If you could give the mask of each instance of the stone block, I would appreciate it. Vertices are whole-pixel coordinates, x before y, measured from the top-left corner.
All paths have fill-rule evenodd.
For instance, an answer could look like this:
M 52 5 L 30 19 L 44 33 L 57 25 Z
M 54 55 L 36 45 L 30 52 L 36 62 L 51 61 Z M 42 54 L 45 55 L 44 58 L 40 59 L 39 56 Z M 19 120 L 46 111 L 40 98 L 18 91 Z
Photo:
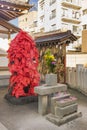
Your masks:
M 71 96 L 68 98 L 61 99 L 58 101 L 56 101 L 56 106 L 61 107 L 69 106 L 69 105 L 77 103 L 77 98 L 72 96 Z
M 38 99 L 38 103 L 39 101 L 38 106 L 38 113 L 42 115 L 43 115 L 47 114 L 48 106 L 48 100 L 47 96 L 40 96 L 39 94 Z
M 77 113 L 77 112 L 74 113 L 64 117 L 61 119 L 56 116 L 52 114 L 51 113 L 46 116 L 46 119 L 54 124 L 58 126 L 60 126 L 71 121 L 76 119 L 82 116 L 82 113 L 80 112 Z
M 45 79 L 45 83 L 46 81 L 47 86 L 56 85 L 57 85 L 57 74 L 46 74 Z
M 78 106 L 77 103 L 64 107 L 55 107 L 55 116 L 58 116 L 59 118 L 63 118 L 63 117 L 71 114 L 78 111 L 77 110 Z
M 47 87 L 46 85 L 40 86 L 38 86 L 34 88 L 34 92 L 40 95 L 44 95 L 53 94 L 59 92 L 68 90 L 67 89 L 67 85 L 65 84 L 61 84 L 57 83 L 59 84 Z
M 69 98 L 70 94 L 63 94 L 65 95 L 60 95 L 56 97 L 52 97 L 51 100 L 51 113 L 54 114 L 55 114 L 55 110 L 56 102 L 57 101 L 61 99 L 63 100 L 65 98 Z

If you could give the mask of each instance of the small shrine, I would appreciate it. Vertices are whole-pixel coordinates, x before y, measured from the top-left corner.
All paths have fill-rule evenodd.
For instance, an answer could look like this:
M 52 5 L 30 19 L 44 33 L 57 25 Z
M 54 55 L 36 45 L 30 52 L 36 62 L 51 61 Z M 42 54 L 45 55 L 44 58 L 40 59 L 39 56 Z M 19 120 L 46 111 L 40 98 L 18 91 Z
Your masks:
M 70 44 L 69 43 L 73 42 L 77 40 L 77 37 L 76 36 L 72 34 L 70 30 L 69 30 L 65 32 L 60 32 L 58 31 L 49 33 L 45 33 L 42 35 L 40 35 L 36 36 L 35 41 L 39 50 L 40 57 L 39 66 L 39 71 L 41 75 L 41 80 L 44 81 L 44 77 L 46 73 L 47 75 L 47 70 L 48 72 L 44 59 L 44 55 L 47 49 L 49 48 L 52 53 L 54 56 L 56 60 L 57 67 L 56 71 L 57 75 L 57 82 L 60 83 L 65 83 L 66 81 L 66 46 Z

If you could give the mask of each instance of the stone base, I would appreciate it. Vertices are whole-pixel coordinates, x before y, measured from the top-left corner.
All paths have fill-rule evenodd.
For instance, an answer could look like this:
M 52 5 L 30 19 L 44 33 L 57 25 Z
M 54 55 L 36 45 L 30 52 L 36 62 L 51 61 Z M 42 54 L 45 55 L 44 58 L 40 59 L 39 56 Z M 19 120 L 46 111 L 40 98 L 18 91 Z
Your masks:
M 60 107 L 64 107 L 77 103 L 77 98 L 75 97 L 70 96 L 71 97 L 67 98 L 63 99 L 65 100 L 61 99 L 58 101 L 56 101 L 56 105 Z
M 4 98 L 9 102 L 12 104 L 16 105 L 20 105 L 27 104 L 33 102 L 37 102 L 38 100 L 38 96 L 31 96 L 21 97 L 17 98 L 12 96 L 8 94 L 6 94 Z
M 55 110 L 55 115 L 59 117 L 59 118 L 63 118 L 63 117 L 71 114 L 75 112 L 77 112 L 77 107 L 78 107 L 77 103 L 64 107 L 57 107 L 56 105 Z
M 60 126 L 73 120 L 82 116 L 82 113 L 80 112 L 78 113 L 74 113 L 64 117 L 61 119 L 56 116 L 52 114 L 48 114 L 46 117 L 46 119 L 58 126 Z

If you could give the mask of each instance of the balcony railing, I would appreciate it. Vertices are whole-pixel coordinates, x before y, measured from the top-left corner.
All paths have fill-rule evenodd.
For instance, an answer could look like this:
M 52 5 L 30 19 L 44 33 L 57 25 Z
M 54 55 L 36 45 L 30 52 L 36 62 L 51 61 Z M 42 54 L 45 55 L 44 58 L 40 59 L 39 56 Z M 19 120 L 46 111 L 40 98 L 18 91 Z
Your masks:
M 78 18 L 68 17 L 63 15 L 61 19 L 62 19 L 62 21 L 71 23 L 80 24 L 81 20 Z
M 81 9 L 81 4 L 76 2 L 73 2 L 73 0 L 69 1 L 71 0 L 62 0 L 62 4 L 61 2 L 62 6 L 64 6 L 70 8 L 77 9 L 77 10 Z

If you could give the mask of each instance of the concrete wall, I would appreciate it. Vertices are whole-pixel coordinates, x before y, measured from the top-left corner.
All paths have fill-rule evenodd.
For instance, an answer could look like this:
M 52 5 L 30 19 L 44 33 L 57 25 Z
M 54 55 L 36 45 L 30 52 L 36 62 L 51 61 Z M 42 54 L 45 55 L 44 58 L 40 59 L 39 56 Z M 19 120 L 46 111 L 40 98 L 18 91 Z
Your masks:
M 78 54 L 74 53 L 76 54 L 67 54 L 66 57 L 66 66 L 69 67 L 76 67 L 76 64 L 83 64 L 83 65 L 87 64 L 87 54 L 81 53 L 76 53 Z
M 8 66 L 8 61 L 7 57 L 0 57 L 0 67 L 4 66 Z

